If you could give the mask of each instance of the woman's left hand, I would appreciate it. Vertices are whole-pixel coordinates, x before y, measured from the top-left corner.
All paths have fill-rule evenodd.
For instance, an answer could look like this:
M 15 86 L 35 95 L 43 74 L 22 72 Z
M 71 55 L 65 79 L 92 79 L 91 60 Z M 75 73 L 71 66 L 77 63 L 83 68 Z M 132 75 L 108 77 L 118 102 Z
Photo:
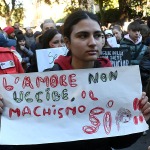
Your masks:
M 148 97 L 147 97 L 145 92 L 142 92 L 141 102 L 140 105 L 141 111 L 146 121 L 148 121 L 150 118 L 150 103 L 148 101 Z

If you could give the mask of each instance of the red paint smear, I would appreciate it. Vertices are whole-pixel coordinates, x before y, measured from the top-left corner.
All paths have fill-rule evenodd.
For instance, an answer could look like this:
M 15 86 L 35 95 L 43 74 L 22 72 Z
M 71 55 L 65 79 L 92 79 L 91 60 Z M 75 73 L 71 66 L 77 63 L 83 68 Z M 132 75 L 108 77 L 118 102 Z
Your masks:
M 139 121 L 142 123 L 144 120 L 143 116 L 141 114 L 139 117 Z
M 135 125 L 139 124 L 138 123 L 138 119 L 137 116 L 134 116 L 133 120 Z
M 139 99 L 137 98 L 135 98 L 133 102 L 133 106 L 134 110 L 140 109 L 139 108 Z
M 111 113 L 110 112 L 106 112 L 103 118 L 103 123 L 106 135 L 107 134 L 109 134 L 111 130 L 112 120 Z

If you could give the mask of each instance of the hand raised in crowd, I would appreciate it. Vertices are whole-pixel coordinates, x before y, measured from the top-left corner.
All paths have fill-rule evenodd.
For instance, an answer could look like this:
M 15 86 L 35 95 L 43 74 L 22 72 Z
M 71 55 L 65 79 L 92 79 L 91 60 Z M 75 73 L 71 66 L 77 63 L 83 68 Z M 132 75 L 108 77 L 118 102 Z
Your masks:
M 146 121 L 148 121 L 150 118 L 150 103 L 148 101 L 148 97 L 147 97 L 145 92 L 142 92 L 141 102 L 140 105 L 141 111 Z
M 3 109 L 3 104 L 2 100 L 2 98 L 3 100 L 2 95 L 0 95 L 0 113 L 2 113 Z

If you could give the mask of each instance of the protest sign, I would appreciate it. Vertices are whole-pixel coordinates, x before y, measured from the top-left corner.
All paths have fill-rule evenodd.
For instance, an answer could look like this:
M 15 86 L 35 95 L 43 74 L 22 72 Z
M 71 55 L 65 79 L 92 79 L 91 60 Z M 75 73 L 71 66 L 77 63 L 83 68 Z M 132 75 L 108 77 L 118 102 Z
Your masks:
M 38 72 L 44 72 L 42 71 L 48 68 L 52 68 L 54 64 L 54 60 L 57 58 L 59 57 L 57 56 L 63 55 L 65 56 L 66 55 L 68 51 L 66 47 L 57 47 L 59 48 L 54 48 L 42 49 L 36 50 L 37 63 L 38 67 Z
M 13 145 L 17 144 L 32 144 L 51 143 L 60 142 L 81 140 L 115 136 L 124 135 L 146 131 L 148 127 L 139 109 L 139 103 L 142 93 L 141 79 L 140 78 L 139 67 L 135 65 L 135 66 L 114 67 L 87 69 L 61 71 L 57 71 L 37 73 L 5 75 L 0 75 L 0 93 L 3 95 L 5 108 L 2 117 L 1 123 L 0 144 L 9 144 Z
M 113 67 L 116 66 L 129 66 L 131 63 L 131 59 L 130 48 L 126 47 L 122 47 L 118 48 L 103 48 L 102 51 L 101 55 L 99 56 L 104 57 L 105 57 L 109 59 L 112 63 Z

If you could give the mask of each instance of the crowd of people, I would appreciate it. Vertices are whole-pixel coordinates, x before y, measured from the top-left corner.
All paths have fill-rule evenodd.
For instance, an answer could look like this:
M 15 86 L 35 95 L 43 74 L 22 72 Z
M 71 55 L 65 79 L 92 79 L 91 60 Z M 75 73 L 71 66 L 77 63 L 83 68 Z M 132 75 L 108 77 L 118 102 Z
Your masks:
M 148 70 L 150 67 L 150 55 L 149 50 L 150 42 L 149 38 L 150 32 L 148 29 L 146 37 L 144 34 L 144 30 L 150 27 L 146 24 L 142 25 L 139 21 L 134 21 L 129 24 L 126 32 L 122 30 L 121 26 L 117 24 L 112 25 L 111 27 L 104 30 L 103 31 L 99 20 L 97 16 L 92 13 L 85 11 L 80 10 L 73 13 L 68 16 L 65 21 L 61 28 L 57 29 L 54 21 L 50 19 L 46 19 L 41 25 L 41 31 L 36 31 L 34 34 L 31 28 L 26 28 L 25 33 L 19 29 L 19 23 L 15 23 L 14 26 L 4 28 L 0 33 L 0 56 L 1 54 L 1 50 L 8 55 L 12 55 L 16 61 L 14 65 L 9 67 L 5 69 L 0 69 L 1 74 L 18 73 L 24 73 L 37 72 L 36 49 L 42 49 L 53 48 L 66 46 L 68 50 L 68 54 L 65 56 L 60 56 L 56 59 L 53 67 L 45 70 L 48 71 L 82 69 L 108 67 L 113 67 L 109 59 L 101 57 L 100 53 L 103 47 L 112 47 L 109 43 L 109 38 L 116 37 L 117 47 L 130 47 L 131 53 L 131 65 L 141 65 L 141 75 L 143 86 L 143 93 L 141 96 L 141 111 L 147 122 L 150 118 L 150 104 L 148 101 L 148 97 L 150 89 L 146 94 L 145 92 L 148 87 L 150 78 L 150 70 Z M 129 146 L 142 136 L 143 133 L 136 133 L 136 134 L 107 138 L 69 142 L 48 144 L 16 146 L 10 147 L 10 149 L 19 150 L 33 150 L 50 149 L 65 150 L 70 149 L 74 147 L 86 150 L 110 150 L 113 148 L 124 148 Z M 2 113 L 4 107 L 2 95 L 0 103 L 0 112 Z M 10 57 L 6 56 L 4 61 L 2 62 L 9 61 Z M 11 73 L 12 68 L 20 68 L 19 70 L 15 69 Z M 8 146 L 3 149 L 9 149 Z M 145 28 L 143 30 L 142 26 Z

